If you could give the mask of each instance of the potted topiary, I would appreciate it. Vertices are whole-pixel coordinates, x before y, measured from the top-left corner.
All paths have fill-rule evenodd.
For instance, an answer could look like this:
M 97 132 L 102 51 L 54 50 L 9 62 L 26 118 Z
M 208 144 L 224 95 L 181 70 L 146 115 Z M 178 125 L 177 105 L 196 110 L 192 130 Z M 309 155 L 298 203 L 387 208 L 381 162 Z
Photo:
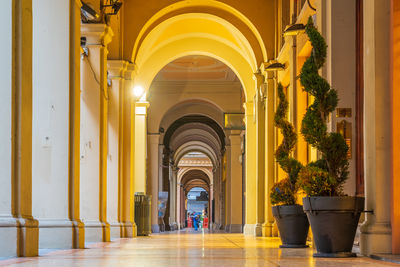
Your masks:
M 307 247 L 306 242 L 309 226 L 307 218 L 302 206 L 297 204 L 297 193 L 298 189 L 297 180 L 298 174 L 303 165 L 290 155 L 297 141 L 297 134 L 295 133 L 293 125 L 288 122 L 287 118 L 288 104 L 281 83 L 278 86 L 278 94 L 279 102 L 274 119 L 275 124 L 280 130 L 283 136 L 282 142 L 277 149 L 275 153 L 276 160 L 283 170 L 287 173 L 287 177 L 274 185 L 271 190 L 270 197 L 271 204 L 276 206 L 272 206 L 272 212 L 277 224 L 282 243 L 281 248 L 302 248 Z
M 305 91 L 314 97 L 314 101 L 308 108 L 302 121 L 301 132 L 306 142 L 318 150 L 319 159 L 306 165 L 299 173 L 298 186 L 306 192 L 307 197 L 303 198 L 303 206 L 310 222 L 317 251 L 313 257 L 351 257 L 356 255 L 352 252 L 352 248 L 359 218 L 364 206 L 364 198 L 347 196 L 343 192 L 343 186 L 349 175 L 348 169 L 349 165 L 347 154 L 349 149 L 341 133 L 327 132 L 327 119 L 331 112 L 335 110 L 338 103 L 338 98 L 336 90 L 332 89 L 329 83 L 320 76 L 318 72 L 325 62 L 327 46 L 324 39 L 315 27 L 310 17 L 305 29 L 313 48 L 311 55 L 303 65 L 300 76 L 300 81 Z

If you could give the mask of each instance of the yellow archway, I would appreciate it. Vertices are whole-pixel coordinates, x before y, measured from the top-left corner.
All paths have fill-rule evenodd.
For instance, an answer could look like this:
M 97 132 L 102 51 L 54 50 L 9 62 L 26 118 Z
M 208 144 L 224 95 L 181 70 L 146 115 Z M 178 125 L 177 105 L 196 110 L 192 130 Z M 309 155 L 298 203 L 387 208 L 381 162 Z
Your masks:
M 257 58 L 254 49 L 254 44 L 250 44 L 250 42 L 243 33 L 232 24 L 224 19 L 211 14 L 201 13 L 189 13 L 177 15 L 158 23 L 156 26 L 152 25 L 152 21 L 158 21 L 154 18 L 161 16 L 157 13 L 146 25 L 140 34 L 147 33 L 145 37 L 139 36 L 132 53 L 132 61 L 136 66 L 135 83 L 141 85 L 147 90 L 157 73 L 167 64 L 177 58 L 189 55 L 203 55 L 210 56 L 219 60 L 231 68 L 235 73 L 241 82 L 245 92 L 246 99 L 252 99 L 255 93 L 256 84 L 253 75 L 261 64 L 266 60 L 266 52 L 261 39 L 258 44 L 259 48 L 262 52 L 263 56 Z M 152 26 L 151 31 L 146 30 Z
M 135 73 L 134 83 L 143 87 L 147 91 L 156 75 L 165 65 L 178 58 L 190 55 L 203 55 L 216 58 L 231 68 L 242 84 L 245 96 L 246 126 L 246 224 L 254 228 L 256 224 L 256 213 L 257 199 L 262 199 L 257 190 L 257 175 L 256 171 L 257 153 L 262 153 L 262 149 L 258 152 L 257 146 L 263 146 L 262 142 L 258 145 L 257 138 L 264 138 L 257 135 L 255 120 L 255 105 L 254 100 L 256 95 L 258 82 L 254 74 L 259 72 L 259 66 L 268 60 L 265 46 L 257 30 L 246 17 L 232 8 L 217 1 L 200 0 L 178 2 L 162 10 L 153 16 L 145 25 L 137 38 L 132 53 L 131 61 L 135 64 Z M 145 143 L 146 138 L 135 130 L 135 138 L 138 143 Z M 145 177 L 145 167 L 144 170 L 136 170 L 135 177 Z M 136 154 L 135 158 L 145 158 L 145 151 Z M 207 12 L 216 9 L 224 12 Z M 135 166 L 142 168 L 146 164 L 139 164 Z M 190 6 L 198 8 L 190 11 Z M 263 186 L 260 181 L 258 187 Z M 240 23 L 243 26 L 237 27 Z M 189 10 L 185 14 L 184 10 Z

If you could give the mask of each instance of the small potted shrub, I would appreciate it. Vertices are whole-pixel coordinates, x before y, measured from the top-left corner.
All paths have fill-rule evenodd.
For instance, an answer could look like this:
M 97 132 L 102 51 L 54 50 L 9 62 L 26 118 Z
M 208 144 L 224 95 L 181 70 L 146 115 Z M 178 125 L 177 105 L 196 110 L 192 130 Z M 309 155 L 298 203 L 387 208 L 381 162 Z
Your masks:
M 327 46 L 324 39 L 315 27 L 310 17 L 305 29 L 313 48 L 311 55 L 304 64 L 300 76 L 300 81 L 305 91 L 314 97 L 314 101 L 308 108 L 302 121 L 301 132 L 306 142 L 318 150 L 319 160 L 310 163 L 299 171 L 298 185 L 307 195 L 303 200 L 304 210 L 307 214 L 312 230 L 317 252 L 313 257 L 351 257 L 356 255 L 351 252 L 360 215 L 364 207 L 364 198 L 346 196 L 343 192 L 343 186 L 349 175 L 347 154 L 349 149 L 341 133 L 327 132 L 327 120 L 330 113 L 334 111 L 338 103 L 338 98 L 336 90 L 332 89 L 329 83 L 319 75 L 318 70 L 325 64 Z
M 297 180 L 298 174 L 303 165 L 290 155 L 297 141 L 297 135 L 292 124 L 287 121 L 288 102 L 283 91 L 283 87 L 280 83 L 278 86 L 278 94 L 279 102 L 274 119 L 275 124 L 280 130 L 283 136 L 282 142 L 277 149 L 275 155 L 277 161 L 281 168 L 287 173 L 287 177 L 274 185 L 271 190 L 270 197 L 271 204 L 276 206 L 272 206 L 272 212 L 277 224 L 282 243 L 281 248 L 302 248 L 307 247 L 306 242 L 309 226 L 307 218 L 302 206 L 297 204 L 297 196 L 298 189 Z

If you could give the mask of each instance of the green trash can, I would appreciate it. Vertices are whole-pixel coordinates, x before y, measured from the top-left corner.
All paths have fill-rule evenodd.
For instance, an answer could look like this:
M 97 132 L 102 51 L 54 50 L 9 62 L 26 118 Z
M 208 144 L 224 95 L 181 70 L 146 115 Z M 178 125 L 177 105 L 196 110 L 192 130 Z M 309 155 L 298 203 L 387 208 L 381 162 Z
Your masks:
M 144 193 L 140 192 L 136 192 L 135 195 L 135 221 L 137 228 L 137 235 L 140 236 L 147 236 L 151 234 L 151 195 L 145 195 Z

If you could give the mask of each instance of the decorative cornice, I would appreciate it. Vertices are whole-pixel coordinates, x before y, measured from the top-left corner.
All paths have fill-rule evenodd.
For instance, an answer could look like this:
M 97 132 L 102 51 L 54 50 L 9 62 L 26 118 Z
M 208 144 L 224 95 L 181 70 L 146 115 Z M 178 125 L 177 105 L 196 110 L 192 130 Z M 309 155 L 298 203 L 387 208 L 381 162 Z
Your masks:
M 82 37 L 86 37 L 86 41 L 88 46 L 93 45 L 101 45 L 106 46 L 111 42 L 113 35 L 114 35 L 112 30 L 111 27 L 107 26 L 106 24 L 82 23 L 81 26 L 81 35 Z
M 136 73 L 136 65 L 133 63 L 128 63 L 127 65 L 127 69 L 125 73 L 125 80 L 133 80 Z
M 124 78 L 125 74 L 126 71 L 129 63 L 127 61 L 121 60 L 108 60 L 107 63 L 108 68 L 109 78 L 114 79 Z
M 147 116 L 147 110 L 150 105 L 150 103 L 149 102 L 139 101 L 140 102 L 135 102 L 135 115 L 138 116 Z

